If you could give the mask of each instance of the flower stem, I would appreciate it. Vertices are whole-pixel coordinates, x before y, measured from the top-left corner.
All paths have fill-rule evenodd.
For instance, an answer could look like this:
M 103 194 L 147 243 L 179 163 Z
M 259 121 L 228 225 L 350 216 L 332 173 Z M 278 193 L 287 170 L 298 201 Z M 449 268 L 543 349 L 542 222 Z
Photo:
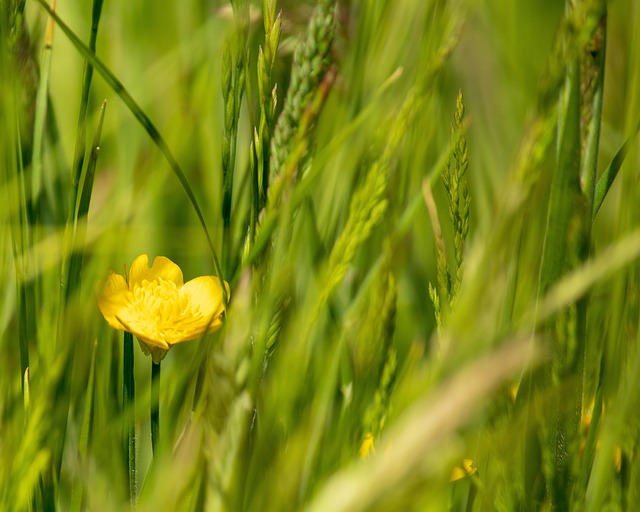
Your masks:
M 132 510 L 135 510 L 137 499 L 137 481 L 136 458 L 136 440 L 134 412 L 135 406 L 134 354 L 133 345 L 133 335 L 125 330 L 124 335 L 124 352 L 123 375 L 123 406 L 125 413 L 125 429 L 127 433 L 127 454 L 129 477 L 129 494 Z
M 151 434 L 152 451 L 154 455 L 156 455 L 160 436 L 159 432 L 160 428 L 159 413 L 160 380 L 161 374 L 161 363 L 156 363 L 152 361 L 151 388 L 151 408 L 150 412 Z

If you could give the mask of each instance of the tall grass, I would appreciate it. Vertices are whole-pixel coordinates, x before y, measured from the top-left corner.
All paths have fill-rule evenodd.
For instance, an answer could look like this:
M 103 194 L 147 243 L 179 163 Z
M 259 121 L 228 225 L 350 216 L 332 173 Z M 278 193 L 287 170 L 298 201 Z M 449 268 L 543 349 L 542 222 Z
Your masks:
M 6 0 L 0 3 L 0 217 L 0 271 L 5 286 L 0 303 L 0 510 L 456 510 L 633 510 L 640 499 L 639 441 L 640 195 L 638 184 L 640 105 L 640 10 L 633 0 L 553 2 L 418 1 L 280 1 L 84 3 Z M 141 253 L 167 256 L 180 265 L 186 278 L 218 274 L 231 284 L 223 329 L 175 347 L 165 356 L 158 394 L 159 366 L 111 329 L 97 309 L 97 294 L 111 269 L 121 273 Z M 129 399 L 134 382 L 123 381 L 123 369 L 135 375 L 135 401 Z

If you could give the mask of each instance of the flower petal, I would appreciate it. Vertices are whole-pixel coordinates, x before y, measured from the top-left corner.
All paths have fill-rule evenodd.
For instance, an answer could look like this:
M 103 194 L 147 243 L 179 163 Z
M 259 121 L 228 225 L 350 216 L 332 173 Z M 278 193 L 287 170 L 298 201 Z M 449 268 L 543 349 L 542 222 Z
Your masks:
M 209 325 L 209 332 L 213 332 L 222 326 L 223 318 L 223 313 L 225 312 L 224 297 L 222 293 L 222 288 L 220 285 L 220 278 L 211 275 L 211 280 L 212 278 L 220 289 L 220 303 L 214 314 L 213 319 Z M 230 288 L 228 282 L 222 281 L 226 290 L 226 297 L 228 302 L 230 296 Z
M 201 276 L 191 280 L 182 286 L 182 291 L 189 295 L 191 302 L 194 307 L 198 308 L 202 315 L 210 317 L 215 314 L 219 314 L 224 310 L 223 293 L 219 278 L 211 276 Z M 228 291 L 228 285 L 225 281 L 225 284 Z
M 213 332 L 222 325 L 222 314 L 225 309 L 223 297 L 223 291 L 219 278 L 212 276 L 202 276 L 193 279 L 188 282 L 182 287 L 182 291 L 189 295 L 190 302 L 194 310 L 200 313 L 199 323 L 203 332 L 208 327 L 209 332 Z M 229 288 L 228 283 L 224 282 L 227 292 L 227 297 L 229 294 Z
M 168 329 L 164 330 L 163 334 L 168 345 L 171 346 L 182 342 L 189 341 L 199 338 L 203 335 L 208 324 L 207 320 L 203 318 L 190 318 L 182 323 L 175 329 Z
M 152 322 L 139 311 L 133 308 L 121 310 L 118 319 L 127 331 L 132 333 L 141 341 L 150 347 L 153 346 L 167 350 L 171 347 L 165 340 L 163 335 Z
M 134 260 L 130 268 L 128 278 L 129 288 L 132 289 L 134 284 L 140 284 L 144 279 L 148 279 L 147 277 L 149 273 L 148 258 L 148 254 L 141 254 Z
M 123 276 L 112 272 L 107 279 L 101 290 L 98 300 L 98 305 L 101 312 L 108 323 L 114 328 L 120 330 L 124 330 L 127 328 L 117 319 L 130 304 L 130 296 L 127 284 Z
M 155 279 L 162 278 L 173 282 L 179 287 L 183 285 L 183 275 L 179 266 L 166 257 L 159 256 L 154 259 L 151 269 L 148 265 L 148 254 L 142 254 L 135 259 L 131 266 L 129 274 L 129 286 L 131 290 L 136 286 L 140 286 L 145 279 L 150 282 Z

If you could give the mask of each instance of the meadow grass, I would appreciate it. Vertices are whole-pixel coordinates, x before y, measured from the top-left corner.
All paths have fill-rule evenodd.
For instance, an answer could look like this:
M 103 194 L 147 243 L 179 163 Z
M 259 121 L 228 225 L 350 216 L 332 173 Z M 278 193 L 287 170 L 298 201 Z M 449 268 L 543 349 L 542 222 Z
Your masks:
M 639 427 L 640 216 L 638 183 L 640 104 L 640 7 L 632 0 L 493 2 L 482 0 L 150 2 L 60 2 L 4 0 L 0 4 L 0 272 L 5 285 L 0 306 L 0 510 L 310 510 L 314 511 L 633 510 L 640 499 Z M 173 347 L 159 366 L 139 350 L 135 338 L 110 328 L 98 308 L 98 295 L 111 269 L 124 275 L 138 254 L 169 257 L 186 276 L 219 275 L 230 284 L 223 326 L 214 333 Z

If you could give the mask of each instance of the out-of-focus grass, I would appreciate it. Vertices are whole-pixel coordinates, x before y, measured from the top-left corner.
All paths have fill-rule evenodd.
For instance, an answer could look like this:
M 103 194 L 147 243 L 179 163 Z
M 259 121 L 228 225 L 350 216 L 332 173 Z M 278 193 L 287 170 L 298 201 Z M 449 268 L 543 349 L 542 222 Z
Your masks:
M 591 216 L 551 190 L 573 164 L 562 144 L 567 125 L 562 105 L 568 65 L 583 55 L 594 21 L 554 2 L 417 1 L 318 2 L 335 15 L 335 35 L 327 61 L 299 62 L 320 71 L 318 83 L 307 68 L 297 73 L 310 89 L 294 119 L 279 166 L 269 177 L 271 194 L 252 232 L 252 143 L 259 118 L 257 47 L 265 42 L 261 2 L 250 2 L 245 97 L 234 115 L 238 122 L 229 233 L 223 237 L 223 138 L 227 132 L 221 78 L 225 40 L 237 52 L 233 8 L 224 2 L 174 2 L 161 6 L 147 0 L 130 4 L 104 3 L 95 52 L 158 129 L 194 193 L 232 289 L 225 328 L 203 340 L 176 346 L 163 362 L 160 402 L 162 442 L 152 458 L 148 414 L 151 398 L 150 361 L 135 349 L 140 510 L 536 510 L 555 506 L 575 510 L 626 510 L 638 501 L 638 318 L 638 140 L 640 77 L 640 9 L 630 0 L 607 4 L 604 100 L 597 172 L 601 173 L 628 139 L 628 154 L 592 225 Z M 120 272 L 140 253 L 168 256 L 181 265 L 186 278 L 215 272 L 208 243 L 191 203 L 162 151 L 103 78 L 95 71 L 88 100 L 86 141 L 92 143 L 104 98 L 107 102 L 89 214 L 80 224 L 74 252 L 83 256 L 78 288 L 62 303 L 61 266 L 70 249 L 64 243 L 84 61 L 70 40 L 54 28 L 49 85 L 43 90 L 45 10 L 32 0 L 2 3 L 0 40 L 0 218 L 0 271 L 5 286 L 0 303 L 0 509 L 122 510 L 128 502 L 127 460 L 123 444 L 122 338 L 107 326 L 96 307 L 96 293 L 110 268 Z M 464 93 L 466 115 L 462 133 L 469 152 L 470 230 L 464 254 L 464 278 L 454 302 L 443 306 L 443 330 L 438 338 L 428 284 L 438 282 L 433 231 L 423 196 L 423 182 L 431 181 L 449 267 L 454 268 L 455 237 L 440 176 L 450 155 L 450 130 L 459 89 Z M 306 37 L 315 2 L 277 2 L 283 28 L 270 79 L 277 87 L 276 117 L 282 110 L 291 80 L 294 49 L 307 37 L 307 54 L 324 56 L 312 37 L 329 38 L 320 20 Z M 33 148 L 38 88 L 49 97 L 42 151 L 42 189 L 34 188 Z M 89 42 L 91 4 L 61 2 L 56 11 L 82 41 Z M 477 473 L 449 483 L 452 468 L 472 457 Z M 580 251 L 576 215 L 586 222 L 586 246 Z M 371 433 L 375 449 L 362 461 L 359 447 Z M 583 1 L 576 8 L 601 12 L 605 3 Z M 570 182 L 571 194 L 583 194 L 579 182 Z M 270 140 L 276 120 L 260 137 Z M 570 444 L 554 452 L 565 433 Z M 570 355 L 582 352 L 579 364 L 571 364 Z

